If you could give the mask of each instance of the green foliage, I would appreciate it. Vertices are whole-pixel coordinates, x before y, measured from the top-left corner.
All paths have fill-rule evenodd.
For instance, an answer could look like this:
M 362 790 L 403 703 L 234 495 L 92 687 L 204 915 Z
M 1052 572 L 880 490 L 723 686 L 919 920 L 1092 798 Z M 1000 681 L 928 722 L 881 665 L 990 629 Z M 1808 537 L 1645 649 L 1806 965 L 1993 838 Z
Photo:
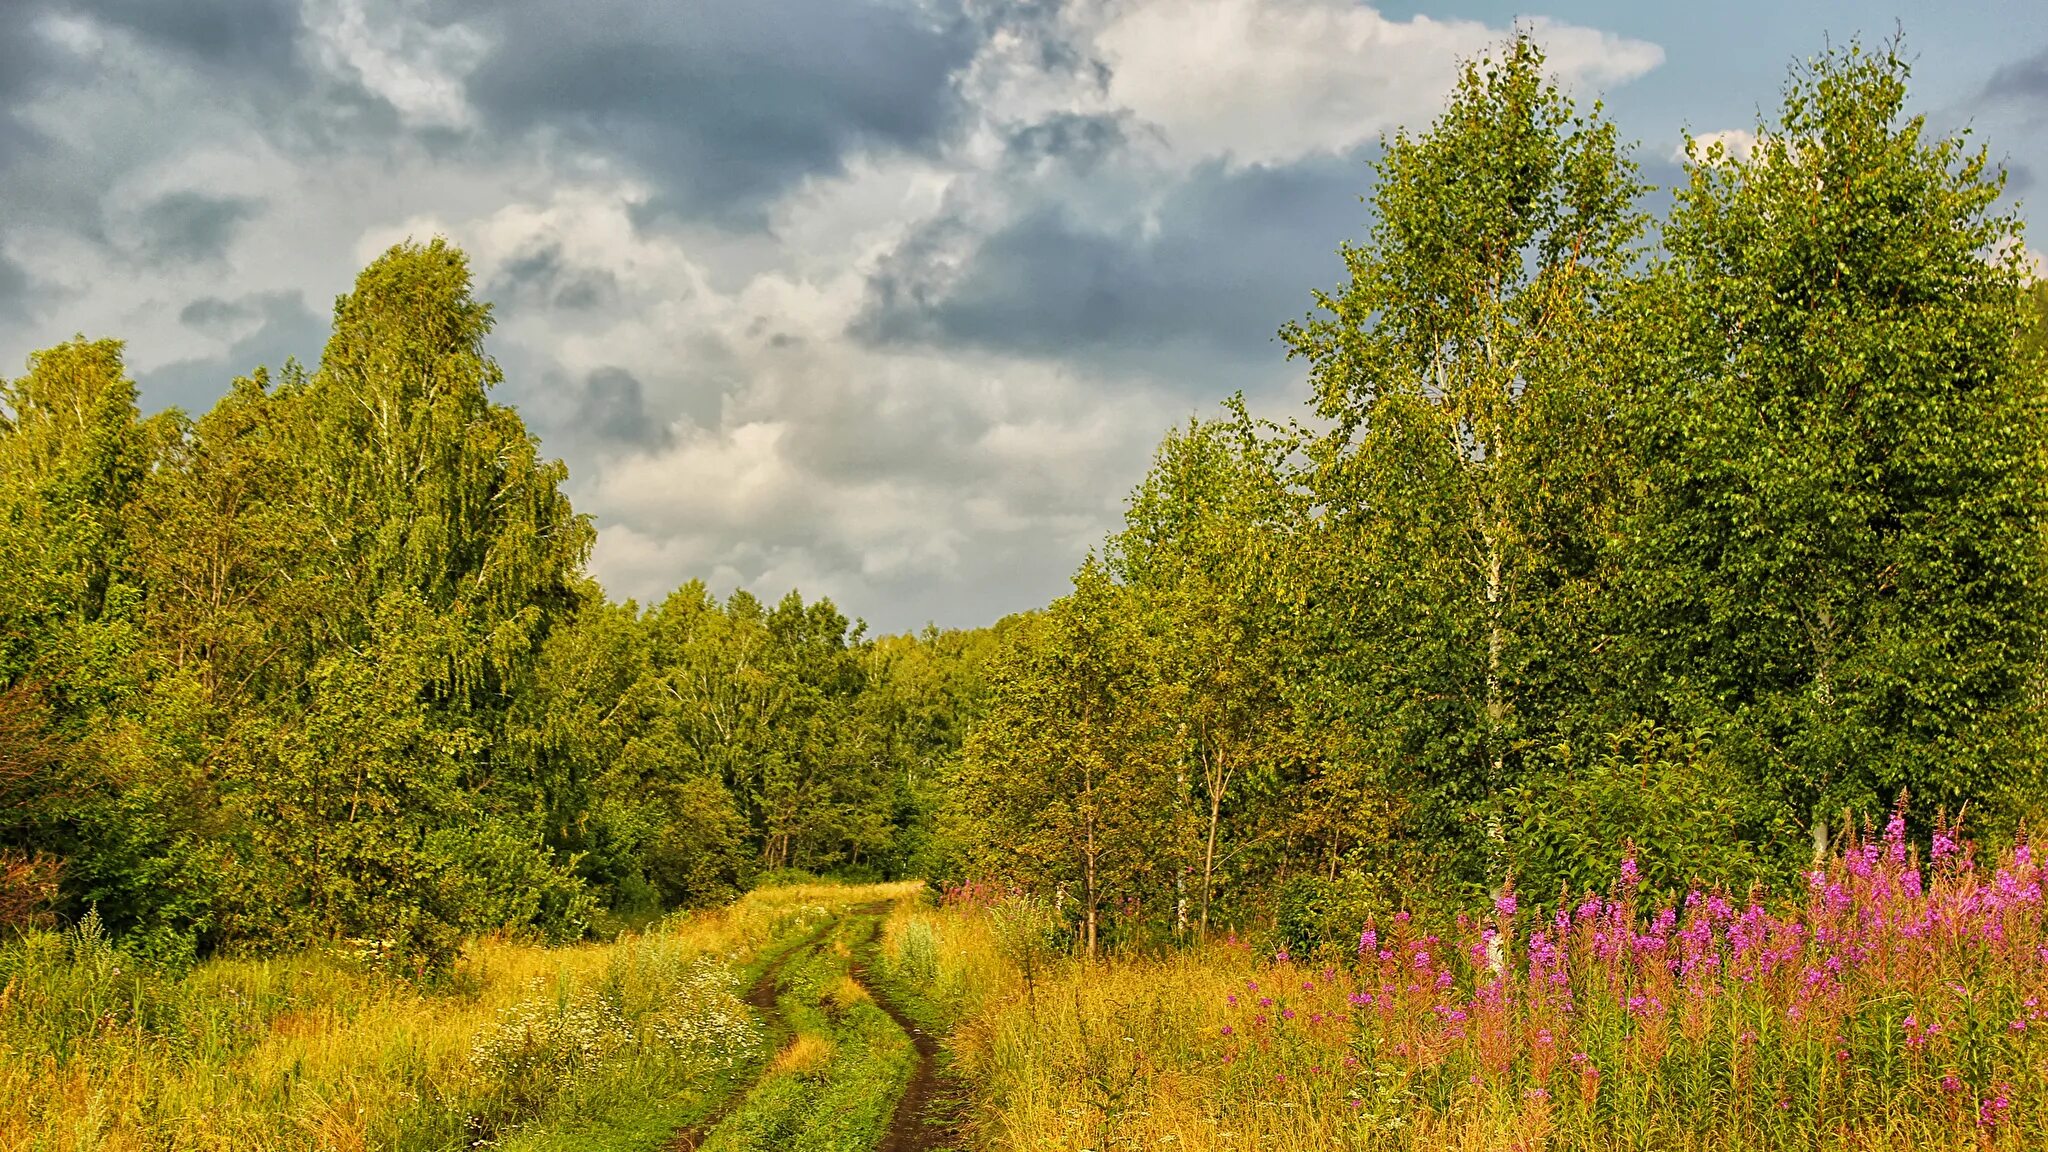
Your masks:
M 1657 892 L 1787 883 L 1847 820 L 1868 821 L 1908 796 L 1916 821 L 1964 809 L 1993 840 L 2040 813 L 2048 507 L 2048 288 L 2028 278 L 2015 220 L 1997 207 L 2003 178 L 1959 138 L 1937 138 L 1904 111 L 1906 71 L 1896 47 L 1831 51 L 1797 73 L 1753 154 L 1699 153 L 1651 250 L 1636 166 L 1609 123 L 1546 80 L 1542 53 L 1525 34 L 1465 68 L 1436 123 L 1385 142 L 1368 242 L 1343 248 L 1350 279 L 1283 337 L 1307 364 L 1318 422 L 1275 429 L 1243 413 L 1169 433 L 1105 555 L 998 663 L 989 715 L 969 736 L 951 816 L 968 874 L 1068 900 L 1076 923 L 1106 891 L 1127 939 L 1194 905 L 1196 931 L 1256 922 L 1298 945 L 1338 938 L 1389 907 L 1441 910 L 1513 884 L 1538 900 L 1611 884 L 1626 851 Z
M 1323 312 L 1283 332 L 1293 354 L 1308 360 L 1317 409 L 1330 428 L 1310 444 L 1304 481 L 1321 511 L 1308 533 L 1304 597 L 1320 651 L 1312 677 L 1320 694 L 1367 739 L 1365 755 L 1417 802 L 1406 809 L 1415 835 L 1444 846 L 1453 876 L 1471 882 L 1501 879 L 1500 796 L 1524 774 L 1526 749 L 1543 743 L 1594 688 L 1601 536 L 1618 480 L 1607 426 L 1612 404 L 1603 365 L 1614 309 L 1643 227 L 1636 170 L 1597 108 L 1585 114 L 1544 77 L 1541 50 L 1524 34 L 1494 58 L 1466 65 L 1445 113 L 1423 136 L 1395 135 L 1377 164 L 1376 219 L 1369 244 L 1343 249 L 1351 280 L 1339 294 L 1317 296 Z
M 1639 723 L 1598 739 L 1598 746 L 1585 752 L 1568 744 L 1549 750 L 1545 763 L 1512 798 L 1517 888 L 1541 903 L 1614 887 L 1624 854 L 1634 853 L 1646 897 L 1675 904 L 1690 890 L 1722 884 L 1738 892 L 1757 886 L 1772 888 L 1796 879 L 1803 839 L 1779 806 L 1742 783 L 1741 775 L 1703 733 L 1677 733 Z
M 0 871 L 10 886 L 0 912 L 10 924 L 94 909 L 134 956 L 179 966 L 210 950 L 263 951 L 336 941 L 396 972 L 443 971 L 467 934 L 505 928 L 557 941 L 737 895 L 758 866 L 898 872 L 933 807 L 932 786 L 978 696 L 975 642 L 949 632 L 871 642 L 829 603 L 791 595 L 770 609 L 742 592 L 721 605 L 693 583 L 652 612 L 610 603 L 582 571 L 593 533 L 562 493 L 562 464 L 544 459 L 515 411 L 490 399 L 502 373 L 483 347 L 492 322 L 460 251 L 440 240 L 392 247 L 336 303 L 333 332 L 317 371 L 256 369 L 196 422 L 175 411 L 142 421 L 117 342 L 78 340 L 34 355 L 25 378 L 0 384 L 0 737 Z
M 2008 794 L 2032 792 L 2041 767 L 2037 705 L 2045 634 L 2042 532 L 2048 521 L 2043 371 L 2021 348 L 2025 323 L 2016 221 L 1996 208 L 2003 180 L 1961 137 L 1931 138 L 1923 119 L 1905 114 L 1907 68 L 1895 45 L 1873 52 L 1853 43 L 1794 75 L 1778 123 L 1762 125 L 1754 155 L 1696 154 L 1663 237 L 1668 254 L 1641 284 L 1638 340 L 1645 353 L 1632 412 L 1644 500 L 1625 525 L 1627 676 L 1652 708 L 1685 726 L 1713 729 L 1740 785 L 1764 791 L 1796 819 L 1823 825 L 1846 806 L 1870 816 L 1910 793 L 1921 817 L 1968 804 L 1989 831 L 2012 826 Z
M 992 697 L 989 711 L 968 737 L 955 787 L 954 825 L 970 854 L 968 864 L 977 873 L 1056 890 L 1091 958 L 1097 953 L 1113 905 L 1129 911 L 1150 896 L 1154 903 L 1186 858 L 1177 848 L 1186 843 L 1171 715 L 1154 657 L 1157 638 L 1146 631 L 1134 594 L 1092 559 L 1076 577 L 1074 591 L 1028 625 L 1017 629 L 991 669 Z

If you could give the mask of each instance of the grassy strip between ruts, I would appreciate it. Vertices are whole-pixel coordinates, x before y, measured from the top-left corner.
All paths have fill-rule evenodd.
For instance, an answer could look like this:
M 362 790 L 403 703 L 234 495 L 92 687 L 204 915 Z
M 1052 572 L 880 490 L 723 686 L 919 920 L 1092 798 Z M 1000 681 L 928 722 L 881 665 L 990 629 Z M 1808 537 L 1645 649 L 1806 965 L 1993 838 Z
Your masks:
M 850 916 L 836 923 L 819 943 L 784 967 L 780 1008 L 794 1033 L 745 1100 L 714 1129 L 699 1147 L 705 1152 L 867 1152 L 881 1140 L 915 1057 L 910 1040 L 852 977 L 852 953 L 873 930 L 872 916 Z

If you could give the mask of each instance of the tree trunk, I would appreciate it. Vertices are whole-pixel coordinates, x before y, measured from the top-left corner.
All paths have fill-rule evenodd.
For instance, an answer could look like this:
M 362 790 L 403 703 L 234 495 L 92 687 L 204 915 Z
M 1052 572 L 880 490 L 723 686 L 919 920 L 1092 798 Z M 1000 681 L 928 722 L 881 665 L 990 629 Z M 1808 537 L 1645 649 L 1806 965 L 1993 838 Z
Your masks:
M 1214 870 L 1220 822 L 1221 789 L 1211 789 L 1208 832 L 1205 851 L 1203 879 L 1203 901 L 1200 918 L 1200 929 L 1202 937 L 1207 940 L 1213 896 Z
M 1091 964 L 1096 960 L 1099 893 L 1097 882 L 1097 869 L 1098 859 L 1092 786 L 1092 769 L 1084 769 L 1084 794 L 1086 798 L 1084 810 L 1084 868 L 1086 936 L 1086 958 Z

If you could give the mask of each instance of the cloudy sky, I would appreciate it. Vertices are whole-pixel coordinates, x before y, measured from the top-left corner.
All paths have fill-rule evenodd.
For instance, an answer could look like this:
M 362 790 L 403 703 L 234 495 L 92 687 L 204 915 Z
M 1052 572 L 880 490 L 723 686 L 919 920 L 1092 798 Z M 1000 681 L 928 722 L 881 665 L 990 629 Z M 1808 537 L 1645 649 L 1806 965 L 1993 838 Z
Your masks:
M 1970 127 L 2009 168 L 2019 203 L 2048 191 L 2048 6 L 2034 0 L 1878 4 L 1842 0 L 1386 4 L 1312 0 L 0 0 L 0 375 L 72 332 L 125 337 L 145 407 L 201 410 L 255 364 L 317 359 L 331 302 L 361 265 L 396 239 L 444 234 L 466 248 L 497 314 L 503 392 L 572 472 L 572 497 L 601 527 L 593 568 L 614 595 L 649 599 L 692 577 L 772 595 L 800 586 L 885 629 L 973 624 L 1046 601 L 1115 519 L 1162 429 L 1240 388 L 1268 415 L 1290 415 L 1306 392 L 1272 335 L 1338 279 L 1337 244 L 1363 233 L 1368 160 L 1381 131 L 1429 119 L 1458 59 L 1484 50 L 1519 20 L 1538 29 L 1559 75 L 1580 94 L 1605 98 L 1656 182 L 1671 183 L 1680 134 L 1745 129 L 1773 105 L 1788 64 L 1829 42 L 1906 32 L 1919 106 L 1942 128 Z

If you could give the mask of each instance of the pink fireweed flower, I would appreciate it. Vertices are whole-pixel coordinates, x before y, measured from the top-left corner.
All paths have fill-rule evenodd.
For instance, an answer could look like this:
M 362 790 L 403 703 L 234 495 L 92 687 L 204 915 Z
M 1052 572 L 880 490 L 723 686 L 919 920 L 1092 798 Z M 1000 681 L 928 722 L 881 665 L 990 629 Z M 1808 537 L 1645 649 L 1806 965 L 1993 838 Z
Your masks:
M 1518 905 L 1516 895 L 1510 890 L 1502 894 L 1494 903 L 1496 913 L 1503 917 L 1512 917 L 1516 912 Z
M 1623 859 L 1620 866 L 1620 885 L 1624 891 L 1632 891 L 1640 886 L 1641 879 L 1634 850 L 1630 849 Z
M 1546 1089 L 1539 1087 L 1532 1087 L 1524 1091 L 1524 1095 L 1526 1099 L 1538 1101 L 1546 1101 L 1550 1098 L 1550 1094 Z
M 1957 843 L 1947 830 L 1937 828 L 1932 840 L 1932 859 L 1937 864 L 1950 857 L 1956 855 L 1959 850 Z
M 1358 954 L 1360 958 L 1364 958 L 1373 952 L 1377 946 L 1377 934 L 1374 928 L 1369 925 L 1360 934 L 1358 946 Z
M 1271 1007 L 1274 1001 L 1269 997 L 1260 997 L 1258 1001 L 1258 1005 L 1263 1008 Z
M 1941 1079 L 1940 1084 L 1941 1090 L 1945 1093 L 1953 1095 L 1962 1092 L 1962 1082 L 1952 1073 L 1946 1073 Z
M 1994 1127 L 2005 1118 L 2011 1107 L 2009 1096 L 2011 1085 L 2004 1083 L 1994 1084 L 1994 1096 L 1980 1104 L 1978 1122 L 1981 1127 L 1989 1128 Z
M 1221 1028 L 1221 1035 L 1226 1036 L 1230 1036 L 1234 1034 L 1234 1030 L 1232 1026 L 1226 1025 Z

